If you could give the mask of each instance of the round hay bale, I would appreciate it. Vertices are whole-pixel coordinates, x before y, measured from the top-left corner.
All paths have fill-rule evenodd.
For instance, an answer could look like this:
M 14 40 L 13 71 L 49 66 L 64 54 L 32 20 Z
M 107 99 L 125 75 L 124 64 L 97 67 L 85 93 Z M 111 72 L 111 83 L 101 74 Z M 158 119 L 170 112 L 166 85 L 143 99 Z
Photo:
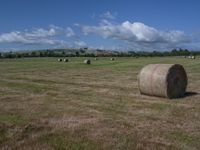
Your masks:
M 65 62 L 66 62 L 70 61 L 67 59 L 62 60 Z
M 112 57 L 112 58 L 109 59 L 112 61 L 114 61 L 116 59 Z
M 83 61 L 85 62 L 83 63 L 87 64 L 91 64 L 91 61 L 88 59 L 87 59 Z
M 58 62 L 62 62 L 62 59 L 58 59 Z
M 95 61 L 99 59 L 98 58 L 94 58 Z
M 138 78 L 138 86 L 141 94 L 149 95 L 154 96 L 163 97 L 171 99 L 172 98 L 176 98 L 183 97 L 185 93 L 187 85 L 188 79 L 187 80 L 187 75 L 183 67 L 184 66 L 182 66 L 178 64 L 152 64 L 145 66 L 140 72 Z

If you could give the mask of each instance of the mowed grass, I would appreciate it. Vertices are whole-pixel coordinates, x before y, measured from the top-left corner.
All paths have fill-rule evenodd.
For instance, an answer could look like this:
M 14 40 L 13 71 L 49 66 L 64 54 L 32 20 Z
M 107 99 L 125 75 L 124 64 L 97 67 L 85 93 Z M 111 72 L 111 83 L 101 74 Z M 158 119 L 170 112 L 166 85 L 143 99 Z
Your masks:
M 57 58 L 39 58 L 17 59 L 6 59 L 0 60 L 0 149 L 70 149 L 74 150 L 85 149 L 109 149 L 181 149 L 196 150 L 200 149 L 200 59 L 192 60 L 179 57 L 156 57 L 154 58 L 118 58 L 114 61 L 110 61 L 110 58 L 100 58 L 96 61 L 91 57 L 92 63 L 91 65 L 82 64 L 85 58 L 70 58 L 69 63 L 57 62 Z M 151 63 L 178 63 L 183 65 L 187 72 L 189 80 L 188 89 L 188 93 L 184 98 L 171 100 L 160 98 L 140 95 L 137 86 L 137 76 L 141 67 Z

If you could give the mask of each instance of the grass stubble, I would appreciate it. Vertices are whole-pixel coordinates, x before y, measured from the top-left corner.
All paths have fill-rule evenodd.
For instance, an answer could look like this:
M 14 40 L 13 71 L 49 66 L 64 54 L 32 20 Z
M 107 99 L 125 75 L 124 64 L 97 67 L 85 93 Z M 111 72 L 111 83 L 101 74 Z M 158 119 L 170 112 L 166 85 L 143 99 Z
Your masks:
M 93 149 L 192 149 L 196 150 L 200 149 L 200 97 L 198 93 L 200 90 L 200 60 L 188 60 L 178 57 L 170 57 L 162 58 L 156 57 L 154 58 L 119 58 L 115 61 L 112 61 L 108 58 L 100 58 L 89 66 L 82 63 L 85 58 L 71 58 L 69 63 L 58 62 L 53 58 L 35 58 L 25 59 L 1 60 L 0 67 L 0 149 Z M 161 98 L 145 96 L 139 94 L 137 86 L 137 76 L 140 69 L 145 65 L 150 63 L 178 63 L 183 65 L 188 73 L 189 83 L 187 91 L 194 92 L 183 98 L 170 100 Z

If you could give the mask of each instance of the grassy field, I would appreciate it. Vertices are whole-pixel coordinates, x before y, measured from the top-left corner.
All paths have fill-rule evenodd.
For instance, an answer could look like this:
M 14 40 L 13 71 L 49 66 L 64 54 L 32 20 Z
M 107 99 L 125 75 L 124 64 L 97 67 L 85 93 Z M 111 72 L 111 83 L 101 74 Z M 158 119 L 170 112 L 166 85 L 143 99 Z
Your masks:
M 179 57 L 167 57 L 165 58 L 119 58 L 115 61 L 112 61 L 108 58 L 100 58 L 96 61 L 92 60 L 92 65 L 87 65 L 83 64 L 84 58 L 70 58 L 70 62 L 66 63 L 62 62 L 57 62 L 55 58 L 4 59 L 0 61 L 0 149 L 18 149 L 22 150 L 35 149 L 70 149 L 74 150 L 85 149 L 90 150 L 101 149 L 167 149 L 171 149 L 200 150 L 200 93 L 200 59 L 192 60 Z M 137 86 L 137 76 L 140 69 L 145 65 L 150 63 L 178 63 L 184 66 L 188 74 L 189 82 L 186 96 L 183 98 L 170 100 L 166 99 L 140 95 Z

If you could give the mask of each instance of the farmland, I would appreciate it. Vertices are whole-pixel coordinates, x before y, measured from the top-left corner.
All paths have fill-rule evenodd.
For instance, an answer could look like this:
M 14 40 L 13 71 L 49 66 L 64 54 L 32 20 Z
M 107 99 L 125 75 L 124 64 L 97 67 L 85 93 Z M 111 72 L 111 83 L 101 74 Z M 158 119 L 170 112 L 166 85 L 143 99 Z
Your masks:
M 87 65 L 83 63 L 85 58 L 77 58 L 69 58 L 69 62 L 58 62 L 56 58 L 35 58 L 13 59 L 0 59 L 0 149 L 93 149 L 192 149 L 196 150 L 200 149 L 200 59 L 193 60 L 180 57 L 117 58 L 115 61 L 110 61 L 110 58 L 100 58 L 96 61 L 91 57 L 92 65 Z M 137 76 L 141 68 L 149 63 L 177 63 L 183 65 L 187 73 L 189 81 L 186 95 L 182 98 L 169 100 L 162 98 L 140 95 L 138 91 L 137 82 Z

